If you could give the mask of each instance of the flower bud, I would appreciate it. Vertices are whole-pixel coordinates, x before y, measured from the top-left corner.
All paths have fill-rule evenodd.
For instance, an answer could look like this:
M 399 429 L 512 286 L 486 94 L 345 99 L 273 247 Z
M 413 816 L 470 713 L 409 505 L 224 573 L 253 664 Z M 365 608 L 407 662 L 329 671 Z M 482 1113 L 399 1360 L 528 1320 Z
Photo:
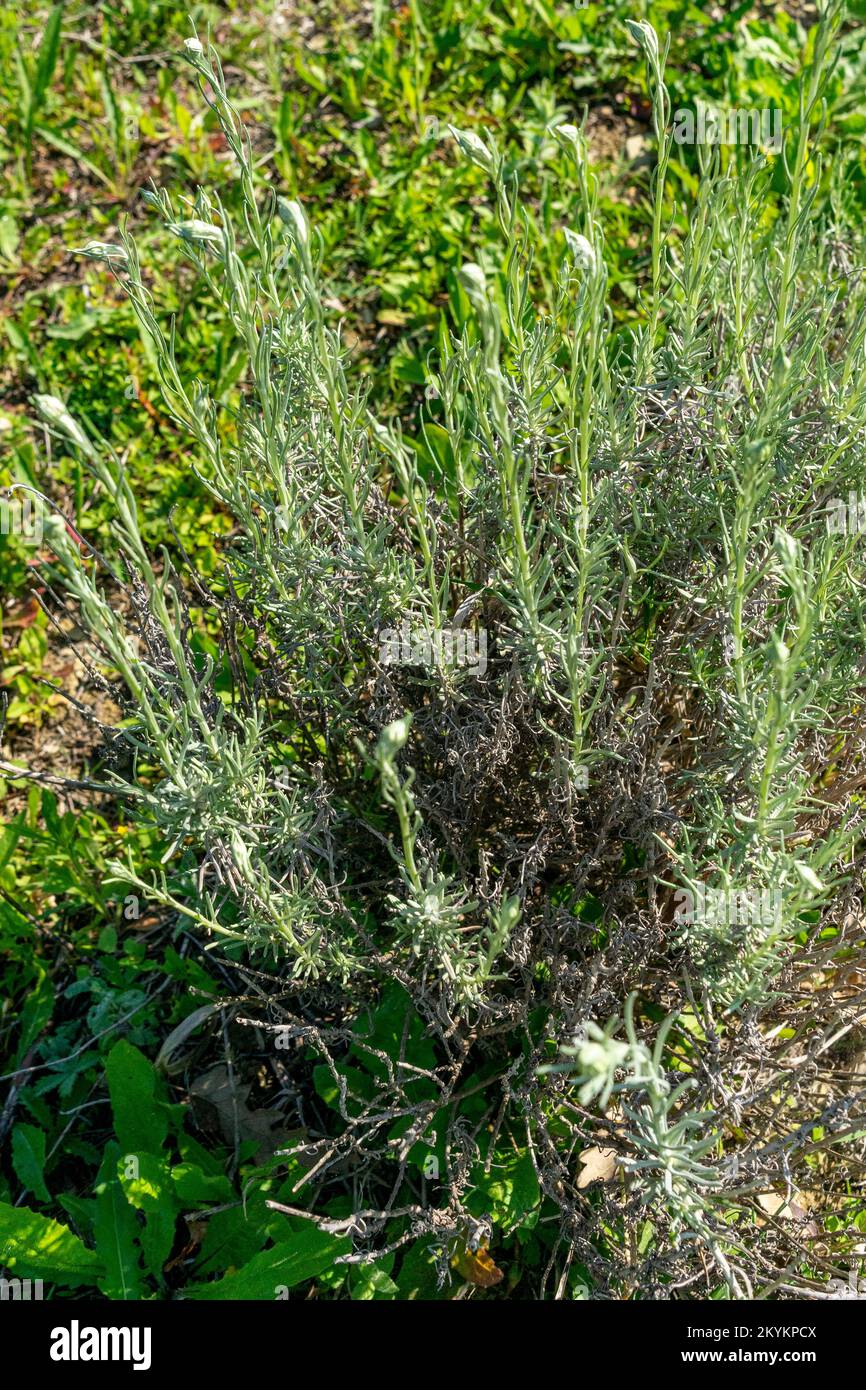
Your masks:
M 484 312 L 489 306 L 490 301 L 487 283 L 481 267 L 475 263 L 469 262 L 463 265 L 458 273 L 458 278 L 461 284 L 474 307 L 480 312 Z
M 462 153 L 474 164 L 490 175 L 494 172 L 495 164 L 495 157 L 485 142 L 474 131 L 462 130 L 449 125 L 448 129 L 456 141 Z
M 411 715 L 407 715 L 389 724 L 383 729 L 378 740 L 377 751 L 378 756 L 381 760 L 388 761 L 404 746 L 408 739 L 411 722 Z
M 63 401 L 54 396 L 38 394 L 33 397 L 34 404 L 42 420 L 57 432 L 65 436 L 85 453 L 92 457 L 95 453 L 93 445 L 76 420 L 72 417 Z
M 654 66 L 658 66 L 659 56 L 659 48 L 657 35 L 651 24 L 644 20 L 636 21 L 628 19 L 625 22 L 631 36 L 640 46 L 649 62 Z
M 550 128 L 550 132 L 562 148 L 568 150 L 579 164 L 585 162 L 586 156 L 586 143 L 582 130 L 570 123 L 563 123 Z
M 820 878 L 810 866 L 799 861 L 795 861 L 794 867 L 798 875 L 803 883 L 817 893 L 821 893 L 826 891 L 826 886 Z
M 277 201 L 277 209 L 280 219 L 290 230 L 297 244 L 303 246 L 307 245 L 309 241 L 309 223 L 303 208 L 297 200 L 287 200 L 281 197 Z
M 80 248 L 71 248 L 71 254 L 80 255 L 92 260 L 102 261 L 110 265 L 127 266 L 129 259 L 128 254 L 124 247 L 118 245 L 91 239 L 86 245 Z
M 568 228 L 563 228 L 567 246 L 577 268 L 591 271 L 595 269 L 596 261 L 594 249 L 586 237 Z
M 167 224 L 168 230 L 185 241 L 193 243 L 223 243 L 223 234 L 221 229 L 214 225 L 198 219 L 189 219 L 178 222 L 171 222 Z

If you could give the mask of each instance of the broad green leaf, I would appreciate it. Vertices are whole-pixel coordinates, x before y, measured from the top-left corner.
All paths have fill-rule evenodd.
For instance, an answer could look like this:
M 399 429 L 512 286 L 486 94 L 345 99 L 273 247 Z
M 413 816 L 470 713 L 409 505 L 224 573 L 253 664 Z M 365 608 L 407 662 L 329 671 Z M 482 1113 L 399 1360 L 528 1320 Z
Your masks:
M 218 1149 L 214 1150 L 207 1149 L 186 1133 L 182 1131 L 178 1136 L 178 1147 L 184 1163 L 194 1165 L 208 1175 L 215 1174 L 222 1174 L 227 1160 L 227 1153 Z
M 171 1173 L 164 1159 L 151 1153 L 120 1155 L 117 1162 L 117 1176 L 126 1197 L 132 1206 L 139 1210 L 152 1211 L 165 1199 L 171 1200 Z
M 432 1242 L 429 1237 L 417 1241 L 409 1248 L 403 1259 L 398 1273 L 395 1279 L 401 1301 L 445 1301 L 448 1297 L 447 1286 L 439 1284 L 435 1262 L 435 1256 L 431 1249 Z
M 349 1115 L 356 1115 L 361 1112 L 364 1100 L 370 1100 L 374 1092 L 373 1081 L 367 1073 L 343 1063 L 336 1063 L 335 1068 L 338 1075 L 346 1080 L 348 1088 L 346 1094 L 346 1110 Z M 316 1092 L 332 1110 L 338 1111 L 340 1107 L 340 1091 L 331 1069 L 324 1063 L 313 1068 L 313 1082 Z
M 520 1224 L 528 1224 L 523 1220 L 530 1213 L 534 1213 L 540 1202 L 540 1189 L 530 1155 L 525 1151 L 519 1154 L 497 1152 L 493 1156 L 489 1174 L 485 1174 L 481 1164 L 474 1170 L 475 1184 L 469 1203 L 471 1211 L 479 1215 L 487 1211 L 496 1224 L 508 1231 Z
M 20 839 L 26 828 L 26 814 L 22 811 L 0 830 L 0 870 L 5 867 L 15 850 Z M 0 228 L 11 219 L 3 217 L 0 221 Z
M 70 1193 L 62 1193 L 57 1195 L 56 1200 L 58 1204 L 72 1219 L 76 1226 L 88 1239 L 92 1239 L 92 1230 L 96 1207 L 96 1199 L 91 1197 L 86 1198 Z
M 387 1075 L 386 1065 L 375 1053 L 383 1052 L 395 1061 L 400 1058 L 411 1065 L 424 1070 L 432 1069 L 436 1063 L 435 1050 L 411 999 L 401 986 L 392 983 L 384 992 L 381 1003 L 374 1013 L 363 1018 L 354 1030 L 357 1041 L 351 1045 L 351 1054 L 375 1077 L 384 1080 Z M 431 1097 L 437 1093 L 433 1083 L 422 1078 L 418 1081 L 407 1082 L 407 1094 L 414 1099 Z
M 36 1127 L 23 1123 L 15 1125 L 12 1136 L 12 1161 L 15 1172 L 25 1189 L 44 1202 L 48 1202 L 52 1199 L 44 1181 L 44 1170 L 46 1154 L 46 1136 L 44 1131 Z
M 156 1209 L 147 1213 L 144 1229 L 140 1233 L 140 1241 L 145 1264 L 148 1272 L 160 1279 L 174 1243 L 177 1221 L 177 1213 L 170 1204 L 163 1204 Z
M 47 337 L 67 341 L 79 341 L 96 329 L 104 329 L 106 322 L 111 316 L 111 311 L 101 312 L 92 310 L 75 316 L 66 322 L 50 325 L 44 330 Z
M 220 1273 L 231 1267 L 240 1268 L 259 1252 L 267 1239 L 268 1218 L 273 1215 L 259 1203 L 247 1203 L 247 1208 L 237 1207 L 215 1213 L 207 1222 L 207 1230 L 196 1267 L 196 1275 L 200 1277 Z
M 392 1300 L 398 1298 L 400 1292 L 397 1285 L 379 1262 L 366 1266 L 362 1266 L 352 1275 L 351 1288 L 351 1298 L 356 1301 L 377 1301 Z
M 135 1211 L 128 1201 L 116 1173 L 119 1152 L 116 1144 L 108 1145 L 96 1191 L 96 1205 L 94 1221 L 94 1237 L 97 1250 L 105 1265 L 105 1272 L 98 1282 L 98 1287 L 109 1299 L 125 1301 L 141 1298 L 143 1294 L 140 1246 L 138 1242 L 139 1228 Z
M 445 429 L 432 422 L 426 422 L 423 427 L 420 440 L 416 442 L 418 451 L 422 458 L 427 457 L 434 465 L 436 473 L 449 480 L 453 480 L 456 474 L 456 465 L 451 438 Z
M 69 1287 L 93 1284 L 104 1268 L 99 1254 L 88 1249 L 66 1226 L 24 1207 L 16 1208 L 6 1203 L 0 1203 L 0 1266 L 27 1277 L 37 1277 Z
M 105 1064 L 117 1139 L 124 1154 L 137 1155 L 155 1152 L 160 1149 L 168 1133 L 168 1119 L 166 1107 L 158 1097 L 158 1076 L 151 1062 L 134 1046 L 122 1038 L 111 1050 Z
M 31 1047 L 50 1020 L 53 1012 L 55 997 L 54 988 L 45 971 L 41 966 L 37 966 L 38 975 L 37 982 L 27 997 L 18 1019 L 17 1030 L 19 1044 L 16 1063 L 20 1065 Z
M 338 1255 L 347 1253 L 351 1247 L 349 1239 L 339 1239 L 327 1234 L 311 1224 L 270 1249 L 257 1254 L 242 1268 L 213 1283 L 192 1285 L 185 1290 L 185 1297 L 197 1300 L 258 1301 L 279 1299 L 283 1289 L 290 1289 L 327 1269 Z
M 119 1181 L 128 1202 L 135 1208 L 145 1213 L 145 1225 L 139 1228 L 138 1233 L 146 1268 L 152 1274 L 161 1279 L 163 1267 L 173 1246 L 178 1210 L 178 1205 L 172 1183 L 173 1173 L 161 1156 L 145 1153 L 130 1160 L 130 1156 L 119 1158 L 117 1168 Z
M 205 1173 L 197 1164 L 184 1163 L 175 1166 L 170 1173 L 176 1197 L 181 1204 L 187 1207 L 195 1205 L 215 1205 L 235 1200 L 235 1193 L 231 1183 L 223 1174 Z

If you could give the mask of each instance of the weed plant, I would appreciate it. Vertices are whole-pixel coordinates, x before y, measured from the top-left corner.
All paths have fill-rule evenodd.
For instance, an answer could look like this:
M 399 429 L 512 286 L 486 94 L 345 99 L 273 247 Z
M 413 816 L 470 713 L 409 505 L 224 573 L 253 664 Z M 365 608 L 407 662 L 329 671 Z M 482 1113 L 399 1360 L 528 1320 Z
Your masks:
M 455 150 L 484 173 L 502 237 L 499 266 L 462 265 L 465 326 L 441 335 L 428 369 L 419 448 L 377 406 L 323 305 L 321 243 L 302 206 L 264 183 L 215 48 L 191 38 L 184 49 L 236 163 L 244 217 L 201 188 L 185 206 L 155 188 L 145 197 L 221 307 L 247 365 L 235 411 L 180 369 L 177 340 L 131 235 L 82 247 L 123 290 L 157 362 L 165 407 L 189 439 L 189 468 L 232 524 L 218 573 L 206 576 L 143 543 L 136 499 L 118 455 L 56 396 L 36 397 L 39 413 L 114 505 L 114 547 L 98 552 L 56 515 L 46 517 L 53 613 L 73 613 L 96 678 L 124 703 L 124 720 L 107 730 L 99 784 L 166 845 L 158 874 L 115 862 L 116 884 L 193 929 L 219 958 L 237 993 L 236 1018 L 275 1049 L 302 1116 L 303 1134 L 280 1161 L 293 1180 L 284 1212 L 345 1240 L 334 1265 L 376 1270 L 407 1298 L 425 1262 L 443 1290 L 457 1269 L 481 1288 L 502 1278 L 488 1252 L 504 1239 L 523 1247 L 537 1296 L 672 1298 L 806 1289 L 846 1269 L 864 1155 L 861 779 L 866 540 L 826 524 L 835 500 L 861 491 L 866 420 L 866 301 L 841 160 L 822 166 L 822 104 L 843 11 L 829 0 L 814 31 L 798 114 L 779 156 L 704 151 L 685 236 L 674 231 L 668 174 L 672 136 L 664 47 L 646 22 L 628 25 L 644 56 L 655 133 L 651 233 L 638 328 L 622 330 L 612 313 L 597 189 L 583 126 L 557 122 L 549 132 L 571 160 L 572 221 L 546 234 L 524 210 L 515 170 L 491 140 L 454 127 Z M 383 660 L 382 633 L 407 621 L 432 655 L 420 665 Z M 436 636 L 451 628 L 486 637 L 485 667 L 463 665 Z M 545 298 L 533 270 L 538 257 L 556 270 Z M 190 609 L 203 609 L 220 640 L 205 638 Z M 602 1177 L 585 1180 L 600 1149 L 612 1159 Z M 781 172 L 788 188 L 780 211 L 769 190 Z M 818 1228 L 803 1212 L 810 1204 L 835 1217 Z

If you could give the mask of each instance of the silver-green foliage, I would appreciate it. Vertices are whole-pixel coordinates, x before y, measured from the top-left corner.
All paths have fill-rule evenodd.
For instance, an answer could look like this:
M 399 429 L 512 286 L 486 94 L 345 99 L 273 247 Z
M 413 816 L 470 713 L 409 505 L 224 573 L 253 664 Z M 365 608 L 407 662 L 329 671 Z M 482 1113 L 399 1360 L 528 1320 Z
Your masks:
M 248 371 L 232 408 L 183 375 L 132 238 L 83 248 L 118 277 L 158 365 L 165 406 L 190 439 L 190 468 L 235 523 L 224 574 L 209 597 L 226 622 L 219 656 L 201 656 L 190 619 L 191 584 L 167 550 L 155 561 L 142 542 L 135 500 L 119 459 L 50 397 L 38 401 L 44 420 L 81 456 L 116 505 L 116 555 L 95 556 L 52 526 L 58 575 L 105 663 L 127 686 L 132 723 L 122 733 L 141 772 L 106 784 L 131 796 L 165 836 L 164 876 L 145 884 L 129 864 L 114 872 L 193 921 L 207 936 L 270 951 L 301 982 L 344 983 L 393 974 L 444 1029 L 471 1015 L 502 1035 L 537 1002 L 555 1045 L 589 1029 L 577 1056 L 582 1103 L 621 1096 L 632 1174 L 647 1203 L 710 1247 L 735 1288 L 713 1217 L 721 1181 L 707 1158 L 720 1137 L 707 1127 L 708 1087 L 744 1009 L 751 1029 L 780 1004 L 826 930 L 820 968 L 862 945 L 836 909 L 841 885 L 855 892 L 856 802 L 825 791 L 828 768 L 843 780 L 858 746 L 854 713 L 862 697 L 866 541 L 827 532 L 826 503 L 861 487 L 866 426 L 866 306 L 859 280 L 838 252 L 847 225 L 836 173 L 822 171 L 817 147 L 822 82 L 841 12 L 834 0 L 822 14 L 804 81 L 799 125 L 786 136 L 787 203 L 776 217 L 768 159 L 706 159 L 686 229 L 669 226 L 670 108 L 659 41 L 646 23 L 630 26 L 646 57 L 657 142 L 646 288 L 639 325 L 626 333 L 613 316 L 598 195 L 583 128 L 561 123 L 552 133 L 571 160 L 574 190 L 571 224 L 555 232 L 557 275 L 547 282 L 534 269 L 535 225 L 505 155 L 473 132 L 453 130 L 457 151 L 487 174 L 502 233 L 502 261 L 461 267 L 467 319 L 431 362 L 428 393 L 436 405 L 413 439 L 364 393 L 327 306 L 317 237 L 301 206 L 264 187 L 214 50 L 191 41 L 186 50 L 234 157 L 244 212 L 234 223 L 217 197 L 200 190 L 184 209 L 156 190 L 147 199 L 243 347 Z M 664 1077 L 664 1029 L 651 1055 L 629 1005 L 626 1044 L 597 1029 L 633 988 L 694 1010 L 713 1053 L 683 1090 Z M 486 676 L 437 657 L 423 673 L 383 669 L 377 634 L 405 617 L 431 637 L 456 620 L 487 625 L 493 652 Z M 782 908 L 770 923 L 671 918 L 665 903 L 675 889 L 778 894 Z M 579 906 L 589 893 L 602 904 L 603 936 L 588 937 Z M 532 1076 L 546 1054 L 533 1042 L 525 1061 Z M 567 1072 L 543 1084 L 568 1091 Z M 107 580 L 127 596 L 112 606 Z

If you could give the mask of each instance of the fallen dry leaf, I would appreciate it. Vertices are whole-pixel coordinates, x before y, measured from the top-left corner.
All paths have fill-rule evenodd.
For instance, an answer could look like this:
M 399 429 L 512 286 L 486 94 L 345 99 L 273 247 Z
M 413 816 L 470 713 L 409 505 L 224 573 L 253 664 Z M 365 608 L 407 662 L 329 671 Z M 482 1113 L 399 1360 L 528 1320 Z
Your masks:
M 278 1149 L 289 1147 L 292 1141 L 305 1136 L 306 1130 L 284 1128 L 279 1112 L 262 1109 L 252 1110 L 247 1103 L 249 1087 L 230 1075 L 226 1066 L 220 1063 L 193 1081 L 189 1089 L 194 1108 L 201 1114 L 202 1110 L 215 1116 L 224 1139 L 230 1144 L 252 1140 L 258 1141 L 258 1147 L 253 1161 L 257 1163 L 264 1161 Z
M 617 1173 L 616 1150 L 594 1146 L 582 1150 L 579 1156 L 581 1168 L 577 1183 L 578 1189 L 584 1189 L 595 1181 L 609 1181 L 615 1177 Z
M 467 1249 L 453 1258 L 452 1265 L 465 1280 L 477 1287 L 484 1288 L 492 1287 L 500 1283 L 504 1277 L 503 1272 L 494 1263 L 486 1247 L 482 1246 L 474 1252 Z
M 801 1224 L 804 1236 L 820 1236 L 820 1228 L 814 1220 L 810 1220 L 806 1205 L 809 1200 L 804 1194 L 795 1191 L 790 1202 L 784 1195 L 777 1193 L 765 1193 L 758 1196 L 758 1204 L 767 1215 L 778 1219 L 795 1221 Z
M 194 1255 L 206 1236 L 208 1228 L 208 1222 L 204 1220 L 197 1221 L 185 1219 L 189 1238 L 182 1249 L 163 1266 L 163 1272 L 169 1272 L 174 1268 L 185 1263 L 188 1259 Z

